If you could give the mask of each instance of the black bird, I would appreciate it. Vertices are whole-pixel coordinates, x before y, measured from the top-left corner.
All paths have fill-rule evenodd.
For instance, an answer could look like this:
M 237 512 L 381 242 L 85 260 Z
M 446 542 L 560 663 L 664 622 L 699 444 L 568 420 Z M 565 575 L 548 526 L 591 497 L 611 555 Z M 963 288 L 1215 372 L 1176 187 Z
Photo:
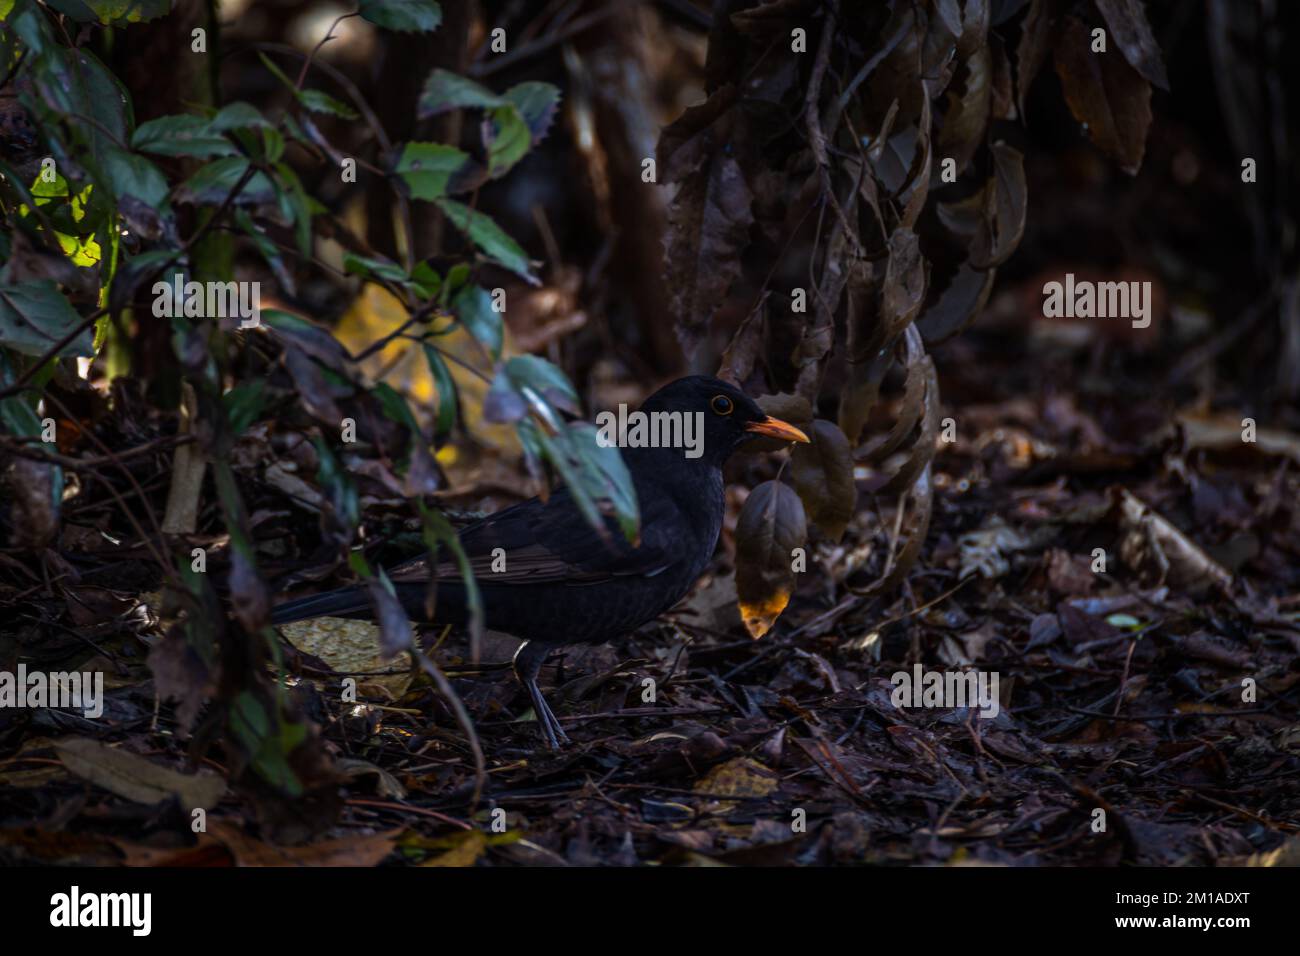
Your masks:
M 713 556 L 724 515 L 723 463 L 741 446 L 758 435 L 807 443 L 806 434 L 785 422 L 766 415 L 754 401 L 732 385 L 714 378 L 694 376 L 674 381 L 647 398 L 640 411 L 702 414 L 702 449 L 698 457 L 688 457 L 682 447 L 621 447 L 641 511 L 640 543 L 630 544 L 609 516 L 605 520 L 607 533 L 602 536 L 585 520 L 565 487 L 555 490 L 545 502 L 535 497 L 465 527 L 459 536 L 482 595 L 487 627 L 524 639 L 513 659 L 515 674 L 528 691 L 547 743 L 553 750 L 568 739 L 536 683 L 548 651 L 559 645 L 603 642 L 632 631 L 674 605 L 691 587 Z M 287 602 L 273 609 L 274 624 L 322 616 L 369 618 L 373 614 L 364 588 L 355 586 Z M 400 564 L 388 572 L 400 601 L 412 620 L 428 623 L 425 607 L 429 569 L 426 558 Z M 466 589 L 451 561 L 439 564 L 434 623 L 464 624 L 468 619 Z M 505 570 L 492 571 L 494 550 L 505 552 Z

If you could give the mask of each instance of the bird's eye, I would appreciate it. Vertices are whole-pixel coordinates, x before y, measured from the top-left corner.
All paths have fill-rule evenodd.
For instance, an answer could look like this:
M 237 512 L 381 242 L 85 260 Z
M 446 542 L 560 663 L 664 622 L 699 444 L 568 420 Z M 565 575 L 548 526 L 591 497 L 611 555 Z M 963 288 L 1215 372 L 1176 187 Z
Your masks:
M 714 412 L 722 416 L 730 415 L 734 410 L 734 404 L 731 399 L 724 395 L 715 395 L 711 401 L 711 406 Z

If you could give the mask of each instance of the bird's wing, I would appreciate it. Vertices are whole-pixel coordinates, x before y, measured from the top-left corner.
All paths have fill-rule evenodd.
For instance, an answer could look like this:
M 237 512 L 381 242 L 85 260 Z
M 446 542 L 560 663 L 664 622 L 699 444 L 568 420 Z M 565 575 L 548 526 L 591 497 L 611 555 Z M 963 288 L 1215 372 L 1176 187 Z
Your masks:
M 624 575 L 655 576 L 684 558 L 664 529 L 674 526 L 678 517 L 670 500 L 657 495 L 641 505 L 642 540 L 636 548 L 627 541 L 612 518 L 606 518 L 606 535 L 600 535 L 580 513 L 564 488 L 554 491 L 546 503 L 533 499 L 506 509 L 465 528 L 459 536 L 475 579 L 481 583 L 501 584 L 534 583 L 594 584 Z M 427 580 L 430 571 L 427 556 L 403 563 L 388 573 L 395 584 Z M 445 551 L 437 566 L 438 577 L 457 578 L 460 570 Z

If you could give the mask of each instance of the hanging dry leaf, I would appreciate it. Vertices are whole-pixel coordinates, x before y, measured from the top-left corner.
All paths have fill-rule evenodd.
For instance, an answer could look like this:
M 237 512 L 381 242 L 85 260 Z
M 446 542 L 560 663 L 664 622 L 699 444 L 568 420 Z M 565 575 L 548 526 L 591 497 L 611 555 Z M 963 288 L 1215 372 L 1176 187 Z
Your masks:
M 808 518 L 831 540 L 839 542 L 853 513 L 856 497 L 852 449 L 846 437 L 834 423 L 819 419 L 812 422 L 811 443 L 797 446 L 791 455 L 791 472 L 795 487 L 802 501 Z
M 1022 25 L 1020 38 L 1016 51 L 1017 75 L 1017 99 L 1020 115 L 1024 117 L 1028 91 L 1051 50 L 1059 31 L 1062 0 L 1034 0 Z
M 1055 52 L 1055 65 L 1068 104 L 1074 116 L 1085 125 L 1087 134 L 1095 145 L 1117 161 L 1126 172 L 1134 176 L 1141 166 L 1151 119 L 1151 84 L 1120 56 L 1110 53 L 1093 53 L 1090 29 L 1077 18 L 1069 17 Z
M 977 269 L 987 269 L 1004 263 L 1019 246 L 1025 225 L 1027 202 L 1027 192 L 1022 153 L 1003 142 L 997 142 L 990 149 L 993 159 L 993 173 L 985 187 L 985 205 L 980 229 L 970 253 L 970 265 Z
M 800 497 L 788 486 L 778 481 L 767 481 L 753 489 L 739 515 L 735 533 L 737 552 L 736 586 L 742 620 L 751 636 L 758 639 L 766 633 L 787 605 L 795 586 L 794 551 L 804 546 L 806 539 L 806 521 Z
M 1155 39 L 1140 0 L 1095 0 L 1097 8 L 1104 18 L 1112 34 L 1113 41 L 1130 65 L 1152 84 L 1164 90 L 1169 90 L 1168 78 L 1160 49 Z
M 665 248 L 666 278 L 678 331 L 689 349 L 706 333 L 710 319 L 741 272 L 742 254 L 749 243 L 749 231 L 753 221 L 753 196 L 739 162 L 721 146 L 728 139 L 736 93 L 730 85 L 714 92 L 704 104 L 692 108 L 662 132 L 657 156 L 667 183 L 681 182 L 669 208 Z

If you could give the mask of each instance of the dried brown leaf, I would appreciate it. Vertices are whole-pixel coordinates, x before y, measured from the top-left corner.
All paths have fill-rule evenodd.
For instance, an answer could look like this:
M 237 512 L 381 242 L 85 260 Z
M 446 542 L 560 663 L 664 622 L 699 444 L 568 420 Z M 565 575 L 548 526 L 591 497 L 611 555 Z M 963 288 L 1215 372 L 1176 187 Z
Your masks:
M 1160 48 L 1155 39 L 1140 0 L 1095 0 L 1096 5 L 1111 31 L 1114 41 L 1130 65 L 1152 84 L 1164 90 L 1169 90 L 1169 81 Z
M 1152 116 L 1150 105 L 1152 85 L 1120 56 L 1110 53 L 1092 53 L 1091 34 L 1087 26 L 1077 18 L 1069 17 L 1055 52 L 1055 65 L 1068 104 L 1074 116 L 1085 125 L 1088 136 L 1095 145 L 1118 162 L 1123 170 L 1134 176 L 1141 166 Z
M 62 763 L 73 773 L 117 795 L 138 803 L 151 805 L 175 795 L 186 812 L 197 808 L 210 809 L 216 806 L 226 789 L 225 779 L 211 773 L 185 774 L 160 765 L 142 757 L 81 736 L 55 740 L 54 748 Z
M 787 485 L 777 481 L 766 481 L 752 490 L 738 517 L 735 534 L 736 548 L 736 585 L 741 617 L 752 638 L 763 637 L 786 606 L 795 586 L 794 549 L 804 547 L 806 540 L 806 521 L 800 497 Z
M 856 497 L 852 448 L 841 430 L 830 422 L 818 419 L 813 422 L 810 434 L 811 442 L 797 446 L 791 456 L 791 472 L 795 487 L 803 503 L 806 515 L 831 540 L 839 542 L 853 513 Z

